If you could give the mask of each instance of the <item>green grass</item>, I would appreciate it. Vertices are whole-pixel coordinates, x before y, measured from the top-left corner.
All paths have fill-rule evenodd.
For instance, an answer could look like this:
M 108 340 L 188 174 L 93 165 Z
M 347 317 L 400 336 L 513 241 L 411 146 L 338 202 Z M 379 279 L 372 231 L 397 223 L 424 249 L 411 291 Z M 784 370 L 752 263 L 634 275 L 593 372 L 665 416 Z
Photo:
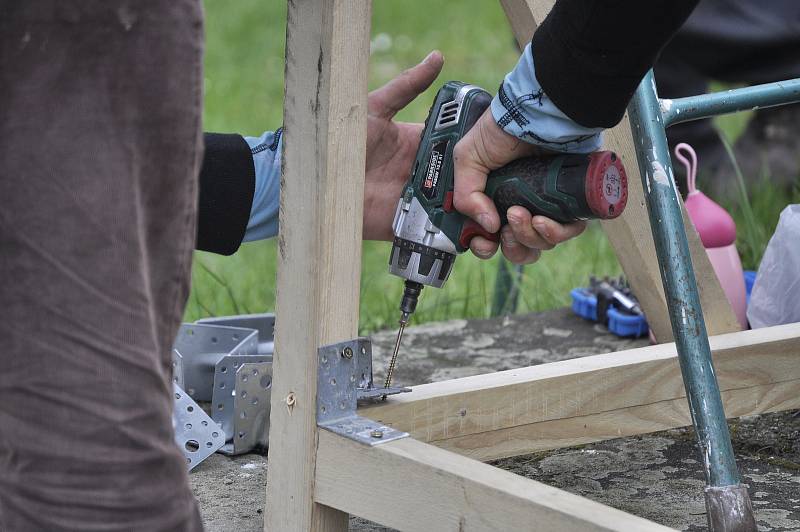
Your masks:
M 723 143 L 734 166 L 738 188 L 738 197 L 734 200 L 729 199 L 721 203 L 732 214 L 737 226 L 737 247 L 744 269 L 756 270 L 770 239 L 776 228 L 781 211 L 789 204 L 800 203 L 800 188 L 797 184 L 788 191 L 774 185 L 765 173 L 756 183 L 748 186 L 735 157 L 729 140 L 723 134 Z
M 234 3 L 217 0 L 206 0 L 205 104 L 204 121 L 205 130 L 258 135 L 281 125 L 282 107 L 286 3 L 257 0 L 238 0 Z M 384 0 L 373 3 L 373 51 L 370 62 L 370 88 L 376 88 L 435 49 L 443 51 L 447 62 L 439 81 L 462 78 L 493 91 L 504 74 L 513 67 L 518 56 L 511 33 L 497 1 L 473 0 L 458 2 L 458 9 L 448 0 Z M 276 245 L 273 241 L 245 244 L 232 258 L 197 252 L 193 269 L 193 287 L 185 317 L 188 322 L 205 316 L 269 311 L 275 308 Z M 524 270 L 518 312 L 536 311 L 568 305 L 570 289 L 586 282 L 589 275 L 618 275 L 622 271 L 608 242 L 598 225 L 592 224 L 583 235 L 545 254 L 537 264 Z M 414 322 L 489 316 L 497 259 L 482 262 L 467 254 L 459 258 L 448 284 L 443 290 L 427 289 L 422 297 Z M 402 282 L 387 273 L 389 243 L 365 242 L 363 252 L 360 328 L 363 334 L 395 325 Z M 786 203 L 785 195 L 770 187 L 760 187 L 750 199 L 755 228 L 753 241 L 743 239 L 746 267 L 755 265 L 781 210 Z M 439 82 L 397 116 L 400 120 L 423 121 Z M 734 139 L 746 124 L 746 115 L 719 121 L 723 129 Z M 743 208 L 732 206 L 741 234 L 745 218 Z
M 233 257 L 223 257 L 205 253 L 197 253 L 193 273 L 193 288 L 186 315 L 187 321 L 206 316 L 273 310 L 275 291 L 275 247 L 273 242 L 248 243 Z M 569 305 L 569 289 L 585 282 L 591 274 L 619 275 L 621 269 L 606 238 L 598 226 L 592 224 L 584 234 L 546 253 L 535 266 L 526 268 L 522 281 L 519 311 L 535 311 Z M 428 289 L 424 292 L 414 319 L 418 323 L 463 317 L 485 317 L 489 315 L 497 258 L 483 262 L 467 254 L 459 258 L 444 290 Z M 397 307 L 402 291 L 402 281 L 386 272 L 390 244 L 380 242 L 366 242 L 363 249 L 360 329 L 365 333 L 396 325 Z

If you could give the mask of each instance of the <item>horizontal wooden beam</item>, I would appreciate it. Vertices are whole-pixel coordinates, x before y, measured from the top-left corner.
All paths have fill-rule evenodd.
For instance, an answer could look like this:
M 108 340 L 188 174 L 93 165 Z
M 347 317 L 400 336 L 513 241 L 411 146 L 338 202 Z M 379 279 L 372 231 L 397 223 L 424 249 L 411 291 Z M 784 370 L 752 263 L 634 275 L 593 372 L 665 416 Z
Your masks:
M 506 531 L 515 530 L 540 531 L 667 531 L 672 529 L 610 507 L 409 438 L 371 447 L 353 441 L 326 431 L 320 431 L 315 482 L 315 498 L 317 502 L 404 531 Z
M 411 433 L 415 438 L 484 460 L 685 426 L 690 423 L 685 403 L 685 394 L 674 343 L 670 343 L 418 386 L 411 393 L 391 398 L 384 403 L 359 409 L 360 414 Z M 800 407 L 800 323 L 723 335 L 710 338 L 714 361 L 727 416 L 732 417 Z
M 477 460 L 487 461 L 565 447 L 571 447 L 611 439 L 660 431 L 692 425 L 686 400 L 682 398 L 601 413 L 540 422 L 431 442 L 437 446 Z M 791 409 L 800 409 L 800 379 L 770 385 L 749 387 L 721 392 L 727 416 L 731 417 Z

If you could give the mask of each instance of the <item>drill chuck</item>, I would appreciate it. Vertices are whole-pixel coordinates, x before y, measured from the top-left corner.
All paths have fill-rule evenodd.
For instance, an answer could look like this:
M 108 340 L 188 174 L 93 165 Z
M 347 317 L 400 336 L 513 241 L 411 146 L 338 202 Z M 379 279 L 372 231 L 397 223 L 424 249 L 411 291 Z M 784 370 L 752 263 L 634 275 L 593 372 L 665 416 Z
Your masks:
M 453 247 L 452 253 L 421 243 L 399 237 L 395 237 L 389 262 L 390 272 L 405 279 L 409 282 L 436 287 L 441 287 L 448 277 L 455 259 L 455 250 L 451 243 L 448 247 Z
M 405 320 L 407 320 L 409 316 L 415 312 L 419 296 L 424 286 L 422 284 L 412 281 L 406 280 L 404 290 L 403 296 L 401 300 L 400 309 Z

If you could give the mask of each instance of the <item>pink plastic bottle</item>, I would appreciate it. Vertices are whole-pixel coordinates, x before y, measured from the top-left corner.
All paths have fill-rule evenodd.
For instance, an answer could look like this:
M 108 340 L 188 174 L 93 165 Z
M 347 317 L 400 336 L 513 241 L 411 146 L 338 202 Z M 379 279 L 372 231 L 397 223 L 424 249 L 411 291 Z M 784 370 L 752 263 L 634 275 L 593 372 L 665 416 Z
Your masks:
M 675 157 L 686 166 L 687 173 L 688 195 L 684 203 L 688 214 L 698 232 L 715 272 L 739 322 L 744 329 L 748 328 L 746 314 L 746 292 L 741 261 L 735 245 L 736 235 L 735 222 L 728 212 L 696 188 L 697 157 L 692 147 L 684 142 L 675 146 Z M 688 160 L 681 152 L 688 154 Z

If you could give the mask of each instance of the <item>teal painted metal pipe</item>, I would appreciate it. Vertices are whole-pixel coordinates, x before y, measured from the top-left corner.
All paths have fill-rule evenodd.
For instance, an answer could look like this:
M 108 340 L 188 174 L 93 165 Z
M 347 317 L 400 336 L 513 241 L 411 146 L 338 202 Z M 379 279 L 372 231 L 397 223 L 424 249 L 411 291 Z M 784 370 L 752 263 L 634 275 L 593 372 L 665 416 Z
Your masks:
M 713 93 L 670 100 L 665 98 L 660 101 L 660 110 L 665 127 L 679 123 L 730 113 L 746 110 L 776 106 L 789 103 L 800 102 L 800 78 Z
M 689 249 L 683 224 L 680 204 L 674 180 L 663 120 L 652 71 L 644 77 L 632 100 L 628 109 L 654 239 L 672 327 L 691 414 L 696 431 L 708 485 L 712 487 L 733 486 L 741 484 L 736 464 L 714 369 Z

